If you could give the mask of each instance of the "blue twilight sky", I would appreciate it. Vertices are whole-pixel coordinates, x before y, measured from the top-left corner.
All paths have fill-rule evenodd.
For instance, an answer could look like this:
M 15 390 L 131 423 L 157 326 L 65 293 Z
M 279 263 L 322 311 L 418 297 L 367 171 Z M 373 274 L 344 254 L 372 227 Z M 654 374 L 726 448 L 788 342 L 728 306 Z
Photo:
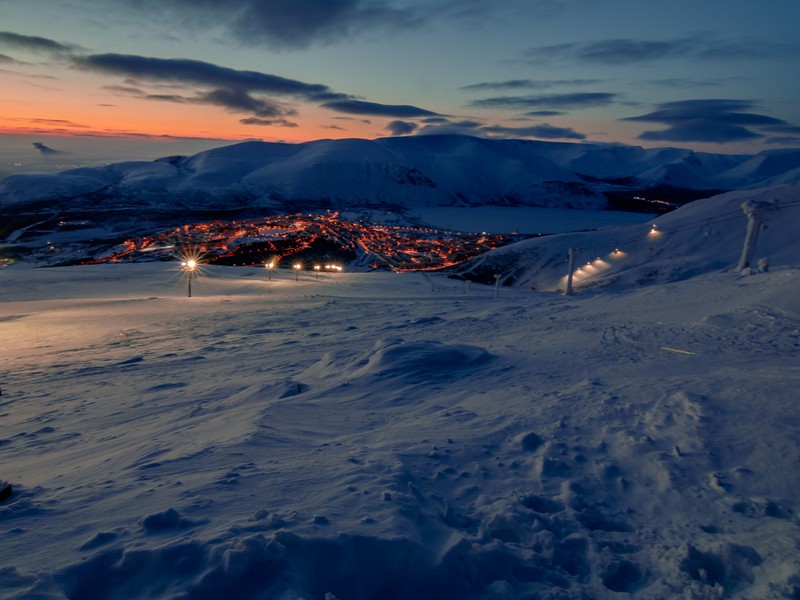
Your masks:
M 486 137 L 622 143 L 646 146 L 677 146 L 722 153 L 752 153 L 767 149 L 800 146 L 800 34 L 800 0 L 502 0 L 0 0 L 0 133 L 9 141 L 40 139 L 57 149 L 100 140 L 163 141 L 218 145 L 220 140 L 261 139 L 293 142 L 324 138 L 461 133 Z

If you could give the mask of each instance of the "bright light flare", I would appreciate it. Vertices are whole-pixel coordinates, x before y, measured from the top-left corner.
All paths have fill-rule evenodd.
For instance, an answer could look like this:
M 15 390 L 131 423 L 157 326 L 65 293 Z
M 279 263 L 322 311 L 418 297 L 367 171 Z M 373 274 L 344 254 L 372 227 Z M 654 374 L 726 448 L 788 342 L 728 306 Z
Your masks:
M 197 248 L 182 252 L 179 256 L 181 269 L 186 275 L 187 293 L 188 298 L 192 296 L 192 281 L 197 275 L 200 270 L 201 260 L 201 254 Z

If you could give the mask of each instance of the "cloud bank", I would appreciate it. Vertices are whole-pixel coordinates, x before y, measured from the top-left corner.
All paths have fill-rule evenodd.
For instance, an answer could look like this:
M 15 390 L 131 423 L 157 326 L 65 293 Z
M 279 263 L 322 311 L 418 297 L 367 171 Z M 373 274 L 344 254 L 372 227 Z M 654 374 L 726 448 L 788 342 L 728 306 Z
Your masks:
M 464 91 L 481 91 L 504 90 L 531 89 L 548 89 L 560 86 L 581 86 L 602 83 L 603 80 L 597 79 L 574 79 L 552 80 L 515 79 L 498 82 L 482 82 L 461 87 L 460 89 Z
M 657 110 L 640 116 L 628 117 L 622 120 L 631 121 L 653 122 L 667 125 L 666 129 L 642 132 L 638 137 L 643 140 L 677 142 L 699 142 L 728 143 L 765 137 L 763 133 L 756 132 L 753 128 L 770 127 L 772 131 L 781 131 L 788 125 L 785 121 L 764 115 L 748 112 L 756 105 L 749 101 L 726 99 L 704 99 L 669 102 L 658 105 Z
M 77 51 L 81 50 L 81 47 L 73 44 L 63 44 L 49 39 L 36 36 L 23 35 L 11 32 L 0 31 L 0 47 L 4 47 L 41 54 L 60 56 L 61 55 L 69 55 Z
M 401 118 L 409 118 L 433 116 L 438 115 L 435 112 L 409 105 L 391 105 L 350 99 L 348 100 L 339 100 L 325 103 L 320 106 L 338 112 L 347 114 L 390 117 Z
M 221 30 L 226 38 L 242 45 L 255 45 L 277 50 L 292 50 L 305 49 L 315 45 L 326 45 L 371 33 L 390 33 L 420 26 L 429 17 L 422 7 L 407 6 L 403 3 L 384 0 L 239 0 L 235 2 L 220 2 L 216 0 L 110 0 L 143 17 L 153 17 L 196 31 Z
M 534 47 L 527 50 L 524 55 L 531 62 L 552 62 L 559 61 L 574 62 L 593 65 L 620 65 L 641 64 L 670 59 L 711 60 L 753 60 L 790 58 L 800 54 L 800 44 L 781 44 L 762 39 L 718 39 L 711 32 L 667 40 L 645 40 L 629 38 L 618 38 L 587 42 L 573 42 Z
M 469 106 L 480 108 L 531 109 L 541 108 L 566 109 L 576 109 L 610 105 L 617 97 L 617 93 L 590 92 L 580 93 L 545 94 L 526 96 L 505 96 L 488 98 L 472 101 Z
M 110 53 L 74 57 L 73 61 L 77 67 L 87 70 L 151 81 L 157 81 L 214 87 L 252 92 L 287 95 L 314 101 L 320 101 L 349 98 L 349 95 L 333 92 L 328 86 L 321 84 L 312 84 L 261 72 L 237 70 L 198 60 L 182 59 L 168 59 Z

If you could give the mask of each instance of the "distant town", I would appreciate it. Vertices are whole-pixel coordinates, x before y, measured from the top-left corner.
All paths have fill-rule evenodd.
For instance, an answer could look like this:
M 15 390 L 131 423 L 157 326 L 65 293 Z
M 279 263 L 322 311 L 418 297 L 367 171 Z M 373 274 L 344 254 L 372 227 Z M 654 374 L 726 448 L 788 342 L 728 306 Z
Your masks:
M 338 211 L 320 214 L 305 214 L 277 215 L 259 219 L 188 224 L 153 235 L 130 239 L 107 255 L 83 261 L 87 264 L 129 261 L 167 260 L 186 253 L 200 256 L 205 263 L 235 266 L 269 266 L 295 268 L 299 265 L 310 270 L 351 263 L 374 269 L 386 269 L 399 271 L 418 270 L 439 270 L 456 265 L 487 251 L 527 237 L 515 234 L 495 235 L 484 233 L 464 233 L 421 227 L 378 224 L 365 219 L 344 219 Z

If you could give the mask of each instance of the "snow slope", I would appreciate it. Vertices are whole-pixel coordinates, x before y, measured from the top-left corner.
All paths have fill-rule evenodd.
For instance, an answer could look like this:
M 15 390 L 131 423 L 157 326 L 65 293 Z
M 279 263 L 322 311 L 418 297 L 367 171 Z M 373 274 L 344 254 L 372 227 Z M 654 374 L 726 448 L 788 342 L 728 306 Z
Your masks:
M 759 253 L 776 250 L 771 270 L 743 277 L 715 264 L 720 246 L 681 244 L 675 231 L 653 259 L 671 277 L 654 276 L 645 287 L 626 275 L 568 297 L 552 292 L 532 292 L 524 285 L 495 289 L 437 276 L 348 273 L 299 278 L 284 272 L 267 282 L 261 269 L 205 267 L 190 299 L 175 264 L 159 263 L 36 269 L 16 265 L 0 270 L 0 478 L 11 482 L 15 495 L 0 504 L 0 598 L 15 598 L 463 599 L 572 598 L 795 598 L 800 592 L 800 420 L 797 409 L 800 380 L 800 268 L 796 235 L 779 254 L 767 236 Z M 541 238 L 563 262 L 561 248 L 630 234 L 624 229 Z M 665 231 L 703 208 L 742 198 L 698 202 L 660 219 Z M 719 221 L 712 235 L 731 240 L 741 237 L 738 220 Z M 768 230 L 782 236 L 780 223 L 797 217 L 784 211 Z
M 578 287 L 601 287 L 614 284 L 639 285 L 680 280 L 699 274 L 734 268 L 741 257 L 749 220 L 740 205 L 749 200 L 770 204 L 757 243 L 755 261 L 767 258 L 772 265 L 791 266 L 797 264 L 797 225 L 800 221 L 800 184 L 753 190 L 741 190 L 694 202 L 647 222 L 626 226 L 602 228 L 595 231 L 557 235 L 531 239 L 491 251 L 476 258 L 458 269 L 462 276 L 472 279 L 492 280 L 493 274 L 501 274 L 503 283 L 543 290 L 565 289 L 569 248 L 576 249 L 574 284 Z

